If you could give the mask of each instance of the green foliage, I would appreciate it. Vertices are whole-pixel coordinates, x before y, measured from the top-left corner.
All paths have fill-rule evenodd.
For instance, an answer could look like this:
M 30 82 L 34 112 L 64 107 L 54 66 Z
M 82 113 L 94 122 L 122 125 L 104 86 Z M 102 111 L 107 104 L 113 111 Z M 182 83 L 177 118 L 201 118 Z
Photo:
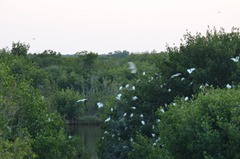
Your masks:
M 104 133 L 102 139 L 99 143 L 99 158 L 130 158 L 145 156 L 149 158 L 159 157 L 166 158 L 175 158 L 168 149 L 160 148 L 165 146 L 166 143 L 162 143 L 158 136 L 163 137 L 160 131 L 156 131 L 155 127 L 163 118 L 159 112 L 167 112 L 169 108 L 169 104 L 175 105 L 174 99 L 182 98 L 186 101 L 192 98 L 196 98 L 197 94 L 202 91 L 203 85 L 223 88 L 226 87 L 233 87 L 232 83 L 239 83 L 240 78 L 236 75 L 239 71 L 239 66 L 238 62 L 232 58 L 239 58 L 239 47 L 240 35 L 238 30 L 233 29 L 232 33 L 225 33 L 222 29 L 218 32 L 209 30 L 206 36 L 199 34 L 192 36 L 189 32 L 185 37 L 186 42 L 181 44 L 180 48 L 168 48 L 168 54 L 162 54 L 157 58 L 151 59 L 153 67 L 145 70 L 143 75 L 138 74 L 131 74 L 125 76 L 130 80 L 129 85 L 123 82 L 123 88 L 119 92 L 116 98 L 112 98 L 107 102 L 101 116 L 103 120 L 101 127 Z M 178 145 L 179 149 L 174 152 L 180 152 L 182 143 L 187 147 L 186 141 L 195 141 L 194 135 L 190 136 L 192 132 L 187 134 L 183 134 L 179 140 L 179 134 L 171 138 L 171 134 L 175 132 L 183 133 L 189 127 L 180 127 L 180 123 L 172 122 L 172 130 L 167 132 L 172 142 L 178 142 L 170 146 Z M 220 139 L 221 135 L 214 131 L 210 131 L 208 138 L 217 145 L 215 139 Z M 196 154 L 194 158 L 211 158 L 212 155 L 207 150 L 205 156 L 199 156 Z M 172 114 L 172 117 L 179 122 L 179 115 Z M 168 123 L 163 125 L 162 130 L 167 129 Z M 184 155 L 192 152 L 190 150 L 187 152 L 181 151 Z M 145 54 L 141 57 L 154 57 L 154 55 L 148 56 Z M 140 146 L 138 140 L 142 141 L 144 144 Z M 187 123 L 196 126 L 199 123 Z M 139 58 L 143 64 L 145 59 Z M 155 151 L 154 145 L 159 146 Z M 203 148 L 207 144 L 198 146 Z M 194 149 L 193 143 L 190 149 Z M 186 155 L 185 158 L 192 158 Z M 143 152 L 143 147 L 147 148 Z M 174 129 L 178 126 L 178 130 Z
M 83 96 L 79 94 L 80 93 L 74 91 L 70 89 L 65 89 L 67 90 L 60 90 L 56 92 L 55 100 L 56 102 L 58 112 L 60 112 L 63 117 L 68 120 L 75 119 L 79 118 L 84 112 L 86 108 L 86 102 L 88 101 L 80 102 L 76 102 L 79 100 L 83 98 Z
M 23 43 L 18 42 L 16 43 L 12 43 L 12 48 L 11 53 L 16 56 L 26 56 L 28 51 L 30 47 L 30 46 Z
M 0 61 L 0 88 L 1 86 L 0 95 L 0 115 L 1 113 L 0 122 L 1 126 L 0 135 L 1 156 L 5 158 L 57 158 L 75 158 L 78 152 L 77 149 L 75 139 L 69 139 L 65 129 L 65 127 L 60 115 L 49 108 L 49 101 L 41 95 L 39 89 L 33 87 L 31 76 L 27 76 L 24 78 L 25 71 L 24 66 L 20 65 L 22 71 L 16 73 L 13 72 L 14 64 L 20 62 L 24 65 L 29 63 L 20 57 L 9 57 L 7 62 L 5 56 L 12 56 L 10 55 L 2 55 Z M 32 65 L 28 65 L 32 67 L 28 70 L 38 70 Z
M 169 110 L 165 113 L 161 113 L 162 118 L 158 128 L 159 135 L 164 146 L 163 148 L 169 152 L 169 156 L 177 159 L 194 158 L 240 158 L 240 146 L 239 148 L 240 138 L 239 120 L 240 112 L 240 104 L 239 102 L 240 94 L 237 89 L 231 90 L 222 90 L 218 89 L 216 90 L 211 90 L 200 94 L 196 100 L 188 102 L 181 101 L 175 106 L 171 106 Z

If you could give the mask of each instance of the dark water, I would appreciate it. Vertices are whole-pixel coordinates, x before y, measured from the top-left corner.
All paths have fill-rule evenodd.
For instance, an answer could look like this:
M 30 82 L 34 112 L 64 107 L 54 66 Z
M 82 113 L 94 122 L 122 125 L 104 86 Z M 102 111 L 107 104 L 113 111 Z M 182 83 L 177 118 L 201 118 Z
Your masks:
M 100 133 L 100 127 L 96 125 L 72 125 L 71 128 L 71 132 L 76 135 L 80 137 L 82 143 L 79 143 L 85 148 L 91 159 L 97 159 L 96 145 L 99 139 L 101 134 Z

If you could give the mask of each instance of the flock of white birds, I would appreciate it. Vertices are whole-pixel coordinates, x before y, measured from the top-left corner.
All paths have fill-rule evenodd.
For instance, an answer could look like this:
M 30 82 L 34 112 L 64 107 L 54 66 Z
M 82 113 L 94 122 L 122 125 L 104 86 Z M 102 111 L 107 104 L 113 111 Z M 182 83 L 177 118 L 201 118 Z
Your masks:
M 135 63 L 131 62 L 128 62 L 129 66 L 129 69 L 132 74 L 136 74 L 137 73 L 137 69 Z M 142 126 L 146 125 L 145 121 L 143 119 L 144 117 L 142 113 L 139 117 L 140 117 L 140 122 Z M 196 72 L 196 68 L 190 68 L 186 70 L 189 74 L 192 74 L 195 70 Z M 179 73 L 175 73 L 169 78 L 174 78 L 179 77 L 183 74 Z M 104 105 L 102 102 L 101 102 L 97 102 L 97 105 L 99 109 L 105 106 Z M 230 59 L 234 62 L 239 62 L 239 58 L 238 56 Z M 120 93 L 116 96 L 116 100 L 121 100 L 122 96 L 122 93 Z M 109 117 L 104 120 L 105 124 L 106 123 L 111 121 L 111 116 L 107 116 Z M 119 87 L 119 91 L 120 91 L 124 88 L 128 88 L 129 86 L 129 84 L 126 84 L 125 87 L 121 86 Z M 84 102 L 88 100 L 89 99 L 79 99 L 76 103 L 80 102 Z M 161 138 L 157 138 L 153 144 L 154 147 L 160 139 Z M 204 86 L 202 85 L 198 88 L 201 89 L 205 86 L 205 87 L 208 86 L 207 82 Z M 227 83 L 226 88 L 231 89 L 232 87 L 229 83 L 228 85 Z M 133 96 L 132 99 L 133 101 L 138 99 L 138 97 L 137 96 Z M 155 138 L 156 138 L 156 135 L 153 133 L 151 133 L 152 137 Z M 136 89 L 135 86 L 132 86 L 131 90 L 133 90 L 134 91 Z M 132 113 L 128 116 L 131 118 L 135 115 Z M 185 97 L 184 100 L 187 101 L 189 100 L 189 97 Z M 126 111 L 123 115 L 123 117 L 126 117 L 127 115 Z M 165 112 L 164 109 L 159 110 L 163 113 Z M 131 107 L 132 110 L 134 110 L 137 108 L 135 107 Z M 104 134 L 109 134 L 109 132 L 107 131 L 105 131 Z M 130 137 L 130 141 L 133 142 L 133 138 Z M 152 125 L 152 129 L 155 129 L 155 127 L 156 126 Z M 176 103 L 172 103 L 173 106 L 176 106 Z M 186 78 L 181 78 L 181 82 L 182 81 Z M 171 89 L 168 89 L 168 92 L 171 92 Z M 157 119 L 157 122 L 160 122 L 160 119 Z M 144 72 L 141 74 L 145 75 L 146 73 Z M 111 113 L 113 110 L 113 108 L 111 108 Z M 113 138 L 116 135 L 112 135 Z M 139 78 L 138 83 L 140 80 Z M 104 137 L 101 138 L 104 139 Z M 120 138 L 117 139 L 120 140 Z M 152 79 L 153 81 L 153 76 Z M 150 79 L 149 82 L 151 81 Z

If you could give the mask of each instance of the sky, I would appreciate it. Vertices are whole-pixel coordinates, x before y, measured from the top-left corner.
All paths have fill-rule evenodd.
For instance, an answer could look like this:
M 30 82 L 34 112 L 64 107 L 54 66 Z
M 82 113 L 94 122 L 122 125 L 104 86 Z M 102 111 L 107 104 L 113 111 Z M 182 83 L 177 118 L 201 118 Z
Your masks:
M 205 34 L 208 27 L 224 28 L 226 32 L 230 32 L 232 27 L 240 27 L 240 22 L 239 18 L 240 12 L 240 0 L 0 0 L 0 21 L 0 48 L 11 48 L 12 42 L 20 42 L 31 45 L 29 52 L 34 53 L 40 53 L 46 50 L 51 50 L 65 54 L 73 54 L 77 52 L 85 50 L 94 52 L 100 54 L 112 52 L 116 50 L 127 50 L 131 52 L 141 52 L 157 50 L 158 52 L 166 50 L 166 45 L 173 46 L 179 46 L 180 41 L 187 30 L 194 34 L 198 32 Z

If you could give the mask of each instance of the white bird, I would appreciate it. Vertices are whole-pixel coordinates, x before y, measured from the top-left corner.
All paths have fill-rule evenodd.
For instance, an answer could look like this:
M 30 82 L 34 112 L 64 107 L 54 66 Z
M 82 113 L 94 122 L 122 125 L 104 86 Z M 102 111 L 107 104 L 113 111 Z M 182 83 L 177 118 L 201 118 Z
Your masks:
M 123 116 L 125 117 L 127 114 L 128 113 L 124 113 Z
M 133 113 L 131 113 L 130 117 L 133 117 Z
M 132 97 L 132 100 L 137 100 L 138 98 L 139 97 L 136 96 Z
M 189 97 L 185 97 L 184 100 L 187 101 L 189 100 Z
M 157 136 L 153 133 L 151 133 L 152 137 L 153 137 Z
M 122 94 L 120 94 L 122 93 L 118 94 L 116 98 L 117 100 L 121 100 L 121 98 Z
M 190 68 L 186 70 L 188 71 L 187 72 L 190 74 L 197 69 L 193 68 Z
M 113 108 L 111 108 L 111 112 L 113 112 Z
M 131 73 L 135 74 L 137 71 L 136 65 L 132 62 L 128 62 L 130 71 L 131 71 Z
M 172 78 L 177 77 L 181 75 L 181 73 L 177 73 L 175 74 L 174 74 L 170 77 Z
M 143 72 L 143 76 L 144 75 L 147 73 Z
M 135 90 L 135 86 L 132 86 L 132 90 Z
M 127 85 L 124 87 L 128 88 L 129 86 L 129 84 L 125 84 Z
M 119 90 L 122 90 L 123 87 L 121 86 L 120 85 Z
M 76 103 L 80 102 L 84 102 L 88 100 L 89 99 L 80 99 L 76 101 Z
M 130 142 L 134 141 L 133 140 L 133 138 L 130 138 Z
M 228 84 L 225 86 L 229 89 L 231 89 L 233 87 L 229 84 Z
M 105 122 L 109 122 L 111 119 L 110 115 L 105 121 Z
M 155 127 L 156 126 L 152 125 L 152 129 L 155 129 Z
M 141 114 L 140 117 L 143 118 L 143 114 Z
M 144 125 L 145 125 L 145 123 L 142 119 L 141 124 Z
M 102 108 L 104 106 L 103 103 L 99 102 L 97 104 L 98 108 Z
M 135 107 L 130 107 L 135 110 L 137 108 Z
M 161 112 L 164 113 L 165 112 L 164 109 L 161 109 Z
M 231 58 L 231 60 L 235 62 L 239 62 L 239 56 L 235 57 L 237 58 Z

